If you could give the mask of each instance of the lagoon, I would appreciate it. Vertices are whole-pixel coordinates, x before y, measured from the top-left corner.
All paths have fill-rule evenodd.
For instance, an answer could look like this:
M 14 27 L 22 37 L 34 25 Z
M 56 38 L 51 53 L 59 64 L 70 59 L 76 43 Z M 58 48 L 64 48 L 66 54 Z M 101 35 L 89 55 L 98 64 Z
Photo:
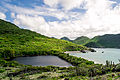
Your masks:
M 13 60 L 25 65 L 39 66 L 50 66 L 50 65 L 62 67 L 66 67 L 73 66 L 71 64 L 63 60 L 56 56 L 35 56 L 31 57 L 20 57 L 13 59 Z
M 94 63 L 105 64 L 106 62 L 106 60 L 111 61 L 112 61 L 116 64 L 120 62 L 119 61 L 118 59 L 120 59 L 120 49 L 110 48 L 92 48 L 94 49 L 98 52 L 89 52 L 85 53 L 75 52 L 70 52 L 69 51 L 70 55 L 84 58 L 85 59 L 92 61 L 96 62 Z M 68 52 L 67 51 L 67 53 L 68 53 Z

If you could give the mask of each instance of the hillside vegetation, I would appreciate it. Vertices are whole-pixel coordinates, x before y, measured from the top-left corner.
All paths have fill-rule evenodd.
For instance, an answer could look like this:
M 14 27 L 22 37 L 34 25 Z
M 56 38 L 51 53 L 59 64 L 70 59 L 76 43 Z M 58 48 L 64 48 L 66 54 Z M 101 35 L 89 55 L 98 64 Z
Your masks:
M 72 41 L 73 43 L 80 44 L 84 45 L 85 44 L 91 40 L 87 37 L 83 36 L 82 36 L 80 37 L 79 37 Z
M 101 36 L 97 36 L 92 39 L 91 40 L 89 43 L 85 44 L 86 46 L 91 47 L 97 47 L 110 48 L 120 48 L 120 34 L 108 34 Z
M 0 21 L 0 52 L 1 57 L 7 58 L 19 56 L 30 55 L 49 54 L 57 52 L 62 52 L 70 50 L 75 50 L 88 49 L 85 47 L 80 45 L 74 44 L 74 43 L 63 40 L 56 39 L 47 37 L 45 36 L 32 31 L 24 29 L 21 29 L 15 25 L 11 23 L 1 20 Z
M 91 39 L 88 38 L 88 37 L 82 36 L 82 37 L 79 37 L 74 40 L 73 40 L 71 42 L 75 43 L 80 45 L 83 45 L 87 47 L 93 47 L 93 48 L 120 48 L 120 34 L 107 34 L 102 36 L 96 36 L 93 38 Z M 68 39 L 70 39 L 68 38 Z M 69 41 L 70 41 L 70 40 Z
M 106 61 L 106 65 L 98 64 L 94 64 L 94 62 L 93 61 L 89 61 L 80 57 L 78 57 L 72 56 L 66 53 L 62 53 L 65 51 L 80 50 L 92 50 L 85 47 L 68 41 L 51 38 L 45 36 L 29 30 L 21 29 L 15 25 L 5 21 L 1 20 L 0 21 L 0 63 L 0 80 L 83 80 L 91 80 L 92 77 L 93 79 L 97 80 L 98 78 L 103 79 L 100 75 L 107 74 L 112 72 L 118 72 L 118 74 L 112 75 L 114 74 L 109 74 L 109 76 L 105 75 L 106 79 L 112 79 L 112 77 L 116 79 L 119 79 L 120 65 L 120 64 L 116 64 L 116 65 L 111 61 Z M 36 65 L 36 67 L 29 65 L 24 65 L 20 64 L 15 61 L 7 61 L 3 59 L 9 59 L 14 57 L 25 56 L 36 56 L 38 55 L 52 55 L 57 56 L 62 59 L 72 64 L 74 66 L 70 67 L 62 67 L 52 66 L 48 66 L 42 67 L 44 66 L 37 67 Z M 97 41 L 97 37 L 95 40 Z

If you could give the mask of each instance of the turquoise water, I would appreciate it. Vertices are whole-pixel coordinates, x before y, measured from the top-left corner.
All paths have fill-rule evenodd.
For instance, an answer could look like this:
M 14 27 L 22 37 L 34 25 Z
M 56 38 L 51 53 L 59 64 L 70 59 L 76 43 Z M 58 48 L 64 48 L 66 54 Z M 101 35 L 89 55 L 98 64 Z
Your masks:
M 93 48 L 98 52 L 94 52 L 80 53 L 70 52 L 70 55 L 84 58 L 85 59 L 92 61 L 96 62 L 94 63 L 105 64 L 106 62 L 106 60 L 111 61 L 112 61 L 116 64 L 120 62 L 119 61 L 118 59 L 120 59 L 120 49 L 108 48 Z M 103 52 L 105 53 L 102 53 Z

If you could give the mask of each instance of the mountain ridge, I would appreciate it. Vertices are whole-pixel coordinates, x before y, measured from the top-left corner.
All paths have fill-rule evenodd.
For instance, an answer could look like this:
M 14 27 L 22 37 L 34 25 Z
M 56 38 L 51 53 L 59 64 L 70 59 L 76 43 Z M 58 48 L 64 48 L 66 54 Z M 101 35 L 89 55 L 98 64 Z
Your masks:
M 106 34 L 101 36 L 96 36 L 91 39 L 87 38 L 89 37 L 83 36 L 79 37 L 74 40 L 70 41 L 77 44 L 83 45 L 87 47 L 100 48 L 120 48 L 120 34 Z

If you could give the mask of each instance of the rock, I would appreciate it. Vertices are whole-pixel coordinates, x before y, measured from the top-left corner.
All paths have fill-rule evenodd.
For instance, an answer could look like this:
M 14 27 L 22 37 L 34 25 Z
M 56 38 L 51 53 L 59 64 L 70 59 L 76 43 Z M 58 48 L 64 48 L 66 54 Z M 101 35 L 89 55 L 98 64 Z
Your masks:
M 93 49 L 88 49 L 92 52 L 97 52 Z
M 64 80 L 69 80 L 69 78 L 65 78 Z
M 79 50 L 81 51 L 79 52 L 86 53 L 86 51 L 84 50 Z

